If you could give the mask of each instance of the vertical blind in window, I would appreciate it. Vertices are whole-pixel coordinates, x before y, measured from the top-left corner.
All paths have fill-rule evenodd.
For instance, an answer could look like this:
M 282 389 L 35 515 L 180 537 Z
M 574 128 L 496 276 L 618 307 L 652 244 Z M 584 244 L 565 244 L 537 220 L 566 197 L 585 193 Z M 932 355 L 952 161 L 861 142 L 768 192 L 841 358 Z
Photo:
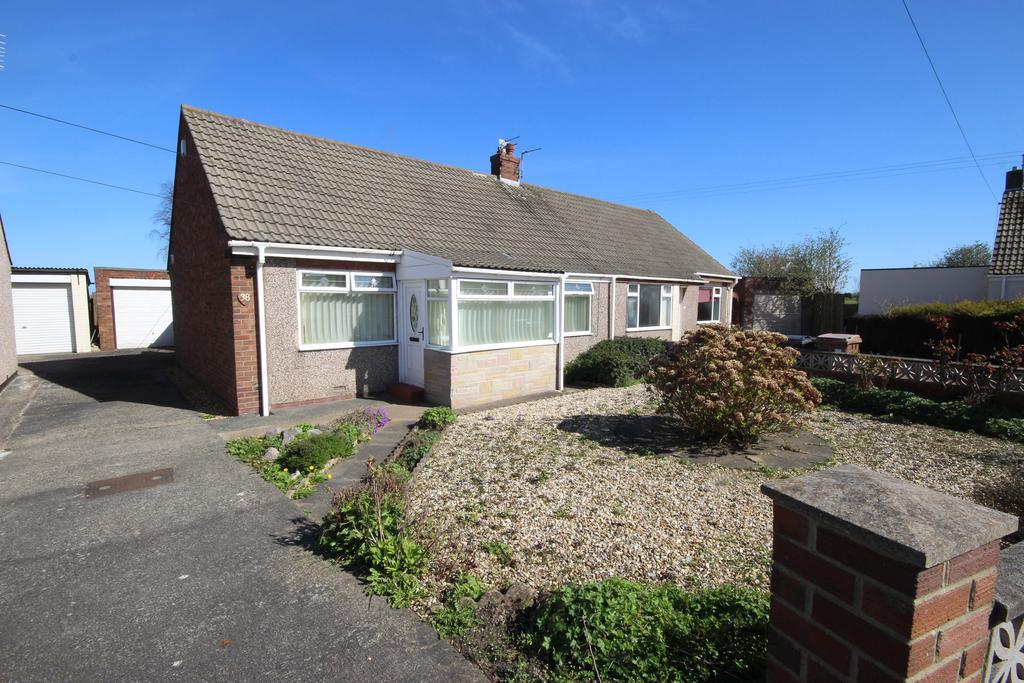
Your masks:
M 394 341 L 394 293 L 368 293 L 300 292 L 301 344 L 321 344 L 387 341 Z
M 458 301 L 458 325 L 460 346 L 469 346 L 553 340 L 554 320 L 554 306 L 552 300 L 472 300 L 463 299 Z
M 565 298 L 565 333 L 590 332 L 590 301 L 591 297 L 587 295 L 567 295 Z

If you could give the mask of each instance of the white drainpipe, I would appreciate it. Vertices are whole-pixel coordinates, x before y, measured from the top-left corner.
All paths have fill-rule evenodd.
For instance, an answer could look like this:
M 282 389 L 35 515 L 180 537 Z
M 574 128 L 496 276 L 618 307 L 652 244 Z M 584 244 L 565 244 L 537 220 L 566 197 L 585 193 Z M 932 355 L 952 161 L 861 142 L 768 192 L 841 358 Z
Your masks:
M 257 320 L 259 344 L 260 410 L 262 416 L 270 416 L 270 411 L 268 377 L 266 343 L 265 309 L 264 302 L 264 281 L 263 270 L 265 262 L 265 254 L 266 244 L 256 242 L 257 254 L 256 276 L 257 294 Z
M 565 363 L 564 330 L 564 294 L 566 279 L 566 275 L 562 274 L 559 279 L 559 283 L 556 301 L 556 321 L 558 338 L 557 353 L 557 364 L 556 389 L 560 391 L 564 389 L 564 367 Z
M 608 338 L 613 340 L 615 331 L 615 316 L 616 284 L 617 280 L 616 276 L 612 276 L 610 284 L 609 323 L 609 331 Z

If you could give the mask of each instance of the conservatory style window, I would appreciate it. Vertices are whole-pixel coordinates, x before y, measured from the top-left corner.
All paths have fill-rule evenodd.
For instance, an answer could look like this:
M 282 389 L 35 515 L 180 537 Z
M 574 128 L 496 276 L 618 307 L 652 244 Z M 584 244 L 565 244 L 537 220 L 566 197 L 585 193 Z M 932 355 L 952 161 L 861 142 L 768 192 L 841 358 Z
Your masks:
M 591 333 L 591 300 L 593 293 L 593 285 L 589 282 L 566 282 L 564 301 L 565 310 L 564 315 L 564 331 L 566 335 L 583 335 Z
M 517 344 L 554 340 L 554 283 L 460 280 L 457 299 L 458 341 L 459 347 L 468 347 Z
M 627 330 L 656 329 L 667 328 L 671 326 L 672 293 L 672 285 L 646 284 L 629 284 L 627 290 Z
M 300 349 L 342 348 L 364 344 L 396 343 L 394 320 L 395 282 L 393 274 L 338 271 L 314 271 L 302 270 L 297 273 L 298 282 Z
M 450 347 L 450 335 L 448 309 L 449 297 L 449 280 L 445 279 L 427 281 L 428 323 L 428 345 L 443 348 Z
M 722 287 L 700 287 L 698 291 L 697 323 L 716 323 L 720 322 L 721 316 Z

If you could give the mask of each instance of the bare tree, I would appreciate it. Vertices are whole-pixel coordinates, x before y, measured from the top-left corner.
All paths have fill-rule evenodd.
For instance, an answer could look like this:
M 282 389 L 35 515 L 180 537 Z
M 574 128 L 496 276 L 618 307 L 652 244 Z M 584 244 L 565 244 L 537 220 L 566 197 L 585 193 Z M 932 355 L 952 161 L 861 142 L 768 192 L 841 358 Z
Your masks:
M 831 228 L 814 235 L 808 236 L 799 242 L 787 245 L 773 245 L 762 247 L 744 247 L 739 250 L 731 263 L 733 270 L 747 277 L 773 278 L 782 280 L 784 289 L 802 295 L 809 295 L 818 292 L 837 292 L 847 281 L 852 262 L 844 253 L 848 243 L 837 228 Z
M 161 196 L 158 206 L 152 214 L 152 222 L 158 226 L 150 231 L 150 238 L 159 242 L 158 254 L 162 259 L 166 260 L 168 253 L 170 231 L 171 227 L 174 189 L 172 181 L 165 181 L 161 186 L 160 192 Z

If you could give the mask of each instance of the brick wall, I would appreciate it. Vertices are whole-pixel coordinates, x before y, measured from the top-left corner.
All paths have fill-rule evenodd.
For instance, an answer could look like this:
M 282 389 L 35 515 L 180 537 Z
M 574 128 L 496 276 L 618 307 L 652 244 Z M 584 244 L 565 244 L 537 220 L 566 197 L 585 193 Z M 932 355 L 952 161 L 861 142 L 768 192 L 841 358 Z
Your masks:
M 7 247 L 2 220 L 0 218 L 0 388 L 2 388 L 9 378 L 14 375 L 17 369 L 15 338 L 15 330 L 13 318 L 13 307 L 11 277 L 11 265 L 10 256 L 7 252 Z
M 928 681 L 932 683 L 979 682 L 986 655 L 999 552 L 998 536 L 1017 526 L 1014 518 L 866 470 L 848 466 L 766 486 L 774 499 L 773 548 L 769 681 Z M 816 508 L 815 496 L 827 502 Z
M 167 271 L 96 267 L 94 268 L 95 286 L 93 301 L 93 310 L 94 322 L 97 329 L 100 349 L 104 351 L 112 351 L 116 349 L 116 322 L 114 314 L 110 279 L 128 278 L 135 279 L 167 280 L 169 277 Z
M 182 120 L 179 127 L 179 138 L 186 137 L 187 151 L 185 156 L 178 155 L 175 173 L 174 203 L 169 253 L 176 356 L 178 363 L 222 400 L 229 410 L 238 414 L 253 413 L 259 411 L 258 358 L 256 336 L 255 259 L 230 257 L 228 253 L 227 238 L 215 205 L 210 187 L 190 134 Z

